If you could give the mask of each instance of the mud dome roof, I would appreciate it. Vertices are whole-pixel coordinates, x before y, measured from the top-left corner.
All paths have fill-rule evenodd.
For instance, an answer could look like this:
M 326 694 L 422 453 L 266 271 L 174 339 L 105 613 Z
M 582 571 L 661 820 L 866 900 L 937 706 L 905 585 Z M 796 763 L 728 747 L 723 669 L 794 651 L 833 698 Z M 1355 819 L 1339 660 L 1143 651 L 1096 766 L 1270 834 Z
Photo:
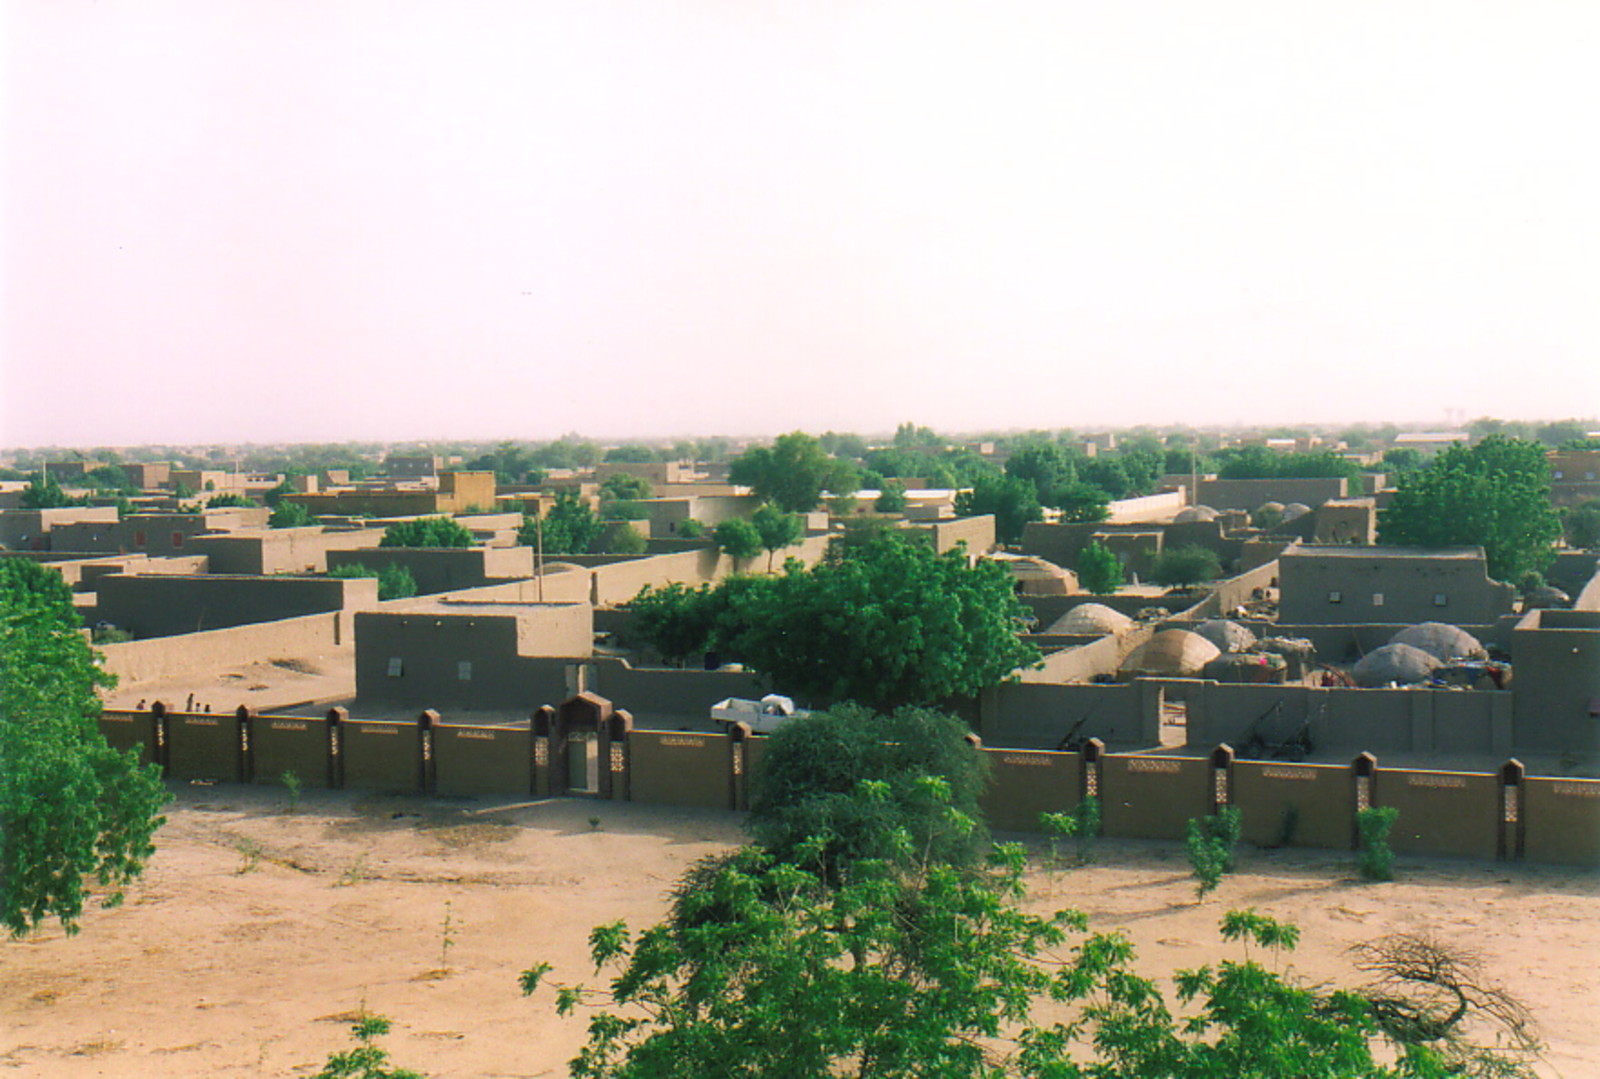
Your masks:
M 1224 653 L 1237 653 L 1249 650 L 1258 642 L 1255 634 L 1245 627 L 1234 621 L 1223 619 L 1208 619 L 1195 627 L 1194 632 L 1208 641 Z
M 1173 517 L 1174 523 L 1185 523 L 1209 521 L 1215 520 L 1218 516 L 1218 512 L 1209 506 L 1197 505 L 1183 509 Z
M 1405 628 L 1392 636 L 1389 643 L 1409 645 L 1428 653 L 1438 660 L 1446 663 L 1461 659 L 1473 659 L 1486 658 L 1487 652 L 1476 638 L 1455 626 L 1437 622 L 1425 622 Z
M 1411 645 L 1403 643 L 1391 643 L 1373 651 L 1356 664 L 1351 674 L 1358 688 L 1375 688 L 1391 684 L 1408 685 L 1424 682 L 1441 663 L 1431 654 Z
M 1085 603 L 1074 607 L 1044 630 L 1045 634 L 1077 636 L 1121 634 L 1135 625 L 1134 620 L 1106 605 L 1095 603 Z
M 1126 676 L 1148 675 L 1162 677 L 1191 677 L 1199 674 L 1206 664 L 1222 654 L 1216 646 L 1196 633 L 1177 629 L 1168 629 L 1159 632 L 1129 655 L 1119 669 L 1119 675 Z

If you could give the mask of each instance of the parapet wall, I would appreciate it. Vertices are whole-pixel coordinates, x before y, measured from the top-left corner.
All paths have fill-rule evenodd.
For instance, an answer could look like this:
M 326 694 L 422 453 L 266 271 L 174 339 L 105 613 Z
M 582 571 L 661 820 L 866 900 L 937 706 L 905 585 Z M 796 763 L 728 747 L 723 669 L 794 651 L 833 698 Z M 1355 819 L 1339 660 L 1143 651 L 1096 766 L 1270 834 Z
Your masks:
M 1073 751 L 973 748 L 983 755 L 991 779 L 982 804 L 987 817 L 1000 829 L 1041 831 L 1040 813 L 1069 811 L 1091 796 L 1101 806 L 1101 834 L 1121 838 L 1179 841 L 1190 821 L 1231 805 L 1240 815 L 1246 843 L 1353 851 L 1358 809 L 1374 805 L 1398 811 L 1390 842 L 1402 854 L 1600 866 L 1600 780 L 1529 776 L 1510 760 L 1497 773 L 1385 767 L 1365 753 L 1345 765 L 1238 760 L 1223 746 L 1203 757 L 1112 753 L 1093 740 Z M 764 767 L 768 740 L 738 725 L 728 734 L 635 729 L 633 716 L 590 694 L 538 710 L 528 727 L 454 725 L 429 712 L 386 720 L 352 720 L 339 708 L 321 716 L 255 716 L 242 707 L 233 715 L 171 713 L 159 705 L 143 712 L 106 712 L 99 725 L 112 746 L 135 749 L 162 768 L 168 779 L 272 784 L 291 771 L 307 786 L 431 795 L 542 798 L 581 794 L 605 799 L 746 811 Z
M 190 678 L 210 681 L 217 671 L 282 656 L 291 657 L 352 648 L 347 616 L 332 612 L 189 634 L 97 646 L 104 658 L 104 667 L 125 685 Z

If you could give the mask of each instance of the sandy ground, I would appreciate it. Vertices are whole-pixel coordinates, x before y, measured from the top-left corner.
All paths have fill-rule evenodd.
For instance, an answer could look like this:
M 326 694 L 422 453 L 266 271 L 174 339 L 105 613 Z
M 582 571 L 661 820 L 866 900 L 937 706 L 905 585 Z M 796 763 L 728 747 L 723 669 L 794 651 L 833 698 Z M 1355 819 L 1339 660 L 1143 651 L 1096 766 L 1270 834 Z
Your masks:
M 591 926 L 621 917 L 640 927 L 663 912 L 663 893 L 689 862 L 741 839 L 736 815 L 574 800 L 505 806 L 316 792 L 289 814 L 282 790 L 190 786 L 180 788 L 148 874 L 118 910 L 92 910 L 75 938 L 52 928 L 24 941 L 0 942 L 0 1073 L 61 1079 L 95 1076 L 229 1077 L 309 1075 L 346 1042 L 348 1016 L 363 1007 L 392 1018 L 396 1030 L 386 1041 L 397 1062 L 438 1077 L 558 1077 L 583 1037 L 583 1020 L 556 1018 L 548 996 L 522 999 L 515 978 L 524 967 L 548 959 L 565 978 L 589 978 L 584 941 Z M 1305 934 L 1293 968 L 1313 980 L 1352 981 L 1343 949 L 1391 930 L 1426 930 L 1481 951 L 1492 976 L 1515 988 L 1537 1015 L 1549 1047 L 1544 1074 L 1572 1079 L 1600 1074 L 1600 876 L 1557 869 L 1403 860 L 1394 884 L 1361 884 L 1345 855 L 1247 851 L 1241 869 L 1203 904 L 1196 904 L 1181 850 L 1171 845 L 1102 842 L 1094 864 L 1034 879 L 1037 907 L 1079 906 L 1097 927 L 1126 927 L 1151 974 L 1233 955 L 1216 937 L 1215 923 L 1226 908 L 1253 906 L 1301 925 Z

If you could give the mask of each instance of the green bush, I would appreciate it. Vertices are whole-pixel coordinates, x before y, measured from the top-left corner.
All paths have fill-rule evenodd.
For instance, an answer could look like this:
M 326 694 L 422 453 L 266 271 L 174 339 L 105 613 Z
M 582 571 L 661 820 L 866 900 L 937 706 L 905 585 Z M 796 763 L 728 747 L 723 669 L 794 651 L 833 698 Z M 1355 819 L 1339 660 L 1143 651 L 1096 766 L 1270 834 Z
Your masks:
M 407 567 L 391 564 L 376 569 L 361 563 L 351 563 L 331 568 L 327 576 L 334 578 L 376 578 L 379 583 L 378 597 L 380 601 L 413 597 L 417 594 L 417 586 L 413 575 Z
M 1096 595 L 1114 594 L 1124 581 L 1123 567 L 1113 552 L 1098 541 L 1091 541 L 1081 552 L 1076 564 L 1076 571 L 1081 587 Z
M 1215 815 L 1189 821 L 1185 843 L 1192 870 L 1197 880 L 1197 897 L 1202 898 L 1217 887 L 1224 875 L 1235 869 L 1234 849 L 1241 835 L 1240 813 L 1235 807 L 1224 807 Z
M 1222 568 L 1217 554 L 1210 549 L 1196 545 L 1189 545 L 1161 552 L 1152 565 L 1151 576 L 1157 583 L 1171 587 L 1182 587 L 1214 580 L 1221 576 Z
M 450 518 L 436 516 L 420 518 L 388 526 L 379 547 L 434 548 L 467 548 L 473 545 L 472 533 Z
M 308 509 L 299 503 L 280 501 L 269 517 L 268 522 L 270 528 L 284 528 L 310 526 L 316 523 L 314 518 Z
M 1394 854 L 1388 842 L 1389 835 L 1399 811 L 1393 807 L 1372 807 L 1358 812 L 1357 819 L 1360 846 L 1359 869 L 1364 878 L 1375 881 L 1387 881 L 1393 878 Z

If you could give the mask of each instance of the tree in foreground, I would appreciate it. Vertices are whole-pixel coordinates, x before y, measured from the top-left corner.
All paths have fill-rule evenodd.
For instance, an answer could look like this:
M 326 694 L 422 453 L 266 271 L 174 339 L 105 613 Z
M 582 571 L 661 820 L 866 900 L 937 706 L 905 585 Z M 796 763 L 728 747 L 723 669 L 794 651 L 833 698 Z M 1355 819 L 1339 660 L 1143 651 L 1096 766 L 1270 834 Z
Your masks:
M 1246 957 L 1177 973 L 1172 1001 L 1159 983 L 1136 972 L 1133 946 L 1121 932 L 1088 934 L 1084 915 L 1069 910 L 1042 917 L 1022 910 L 1024 858 L 1020 845 L 998 845 L 986 867 L 976 870 L 918 857 L 914 841 L 902 830 L 897 858 L 857 862 L 833 887 L 801 850 L 788 862 L 756 847 L 693 869 L 676 897 L 673 918 L 634 937 L 622 922 L 597 927 L 589 937 L 595 969 L 609 978 L 603 990 L 555 982 L 558 1011 L 593 1007 L 587 1043 L 569 1067 L 579 1079 L 700 1079 L 705 1076 L 787 1079 L 1001 1079 L 1218 1079 L 1316 1076 L 1320 1079 L 1427 1079 L 1532 1076 L 1524 1063 L 1531 1039 L 1518 1051 L 1485 1050 L 1460 1038 L 1459 1019 L 1427 1006 L 1386 1010 L 1362 992 L 1308 987 L 1248 957 L 1251 946 L 1282 953 L 1295 947 L 1298 930 L 1251 911 L 1232 911 L 1221 920 L 1224 939 L 1244 942 Z M 520 976 L 524 994 L 536 992 L 552 970 L 541 963 Z M 882 797 L 881 786 L 868 785 L 861 796 Z M 1048 1001 L 1051 1020 L 1034 1015 Z
M 151 837 L 162 821 L 158 811 L 169 797 L 155 766 L 140 767 L 135 754 L 112 750 L 97 727 L 100 706 L 95 688 L 112 684 L 82 634 L 69 590 L 58 573 L 29 561 L 0 559 L 0 924 L 13 934 L 26 933 L 53 916 L 73 933 L 87 897 L 99 890 L 108 906 L 120 901 L 122 888 L 140 873 L 153 848 Z
M 969 727 L 956 718 L 925 709 L 905 708 L 880 716 L 859 705 L 848 703 L 786 723 L 769 738 L 760 771 L 754 776 L 748 826 L 756 844 L 780 859 L 794 861 L 808 844 L 821 844 L 814 857 L 827 880 L 837 880 L 843 866 L 865 858 L 892 859 L 902 832 L 923 859 L 961 865 L 978 863 L 987 840 L 979 804 L 987 781 L 986 760 L 968 741 Z M 860 789 L 865 784 L 882 784 L 879 796 L 863 798 Z
M 1080 553 L 1075 569 L 1080 585 L 1086 590 L 1097 595 L 1109 595 L 1115 593 L 1124 583 L 1124 569 L 1113 552 L 1099 541 L 1091 541 Z
M 1456 443 L 1437 456 L 1427 468 L 1403 476 L 1390 504 L 1378 513 L 1379 542 L 1386 544 L 1422 547 L 1482 546 L 1486 552 L 1489 575 L 1498 580 L 1513 581 L 1530 570 L 1543 571 L 1554 558 L 1554 542 L 1561 534 L 1561 520 L 1549 501 L 1550 471 L 1542 444 L 1492 434 L 1471 447 Z
M 472 533 L 454 520 L 446 517 L 435 516 L 400 522 L 389 526 L 378 545 L 382 547 L 433 548 L 467 548 L 473 545 Z
M 823 707 L 849 700 L 886 713 L 904 705 L 937 706 L 953 697 L 976 694 L 1040 659 L 1037 649 L 1017 637 L 1029 617 L 1016 596 L 1010 572 L 1002 564 L 982 559 L 970 567 L 964 548 L 938 555 L 929 545 L 885 537 L 808 570 L 792 560 L 781 575 L 745 589 L 724 620 L 726 632 L 719 644 L 757 670 L 772 687 Z

